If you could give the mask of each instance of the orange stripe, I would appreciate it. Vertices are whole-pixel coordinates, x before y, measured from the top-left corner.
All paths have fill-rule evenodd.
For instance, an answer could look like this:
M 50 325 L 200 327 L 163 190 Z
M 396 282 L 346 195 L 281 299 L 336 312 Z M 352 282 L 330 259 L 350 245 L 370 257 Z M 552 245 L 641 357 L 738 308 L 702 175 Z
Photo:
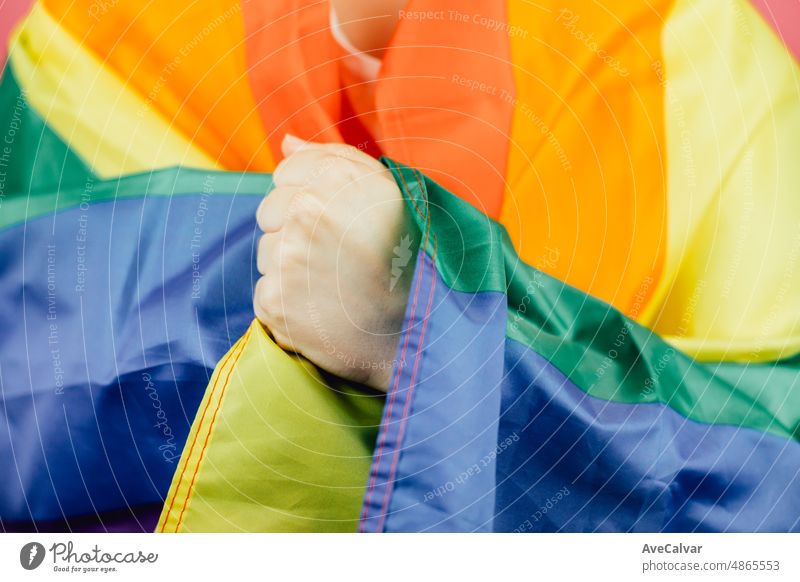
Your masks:
M 270 171 L 274 165 L 249 84 L 246 67 L 242 15 L 238 0 L 224 0 L 153 2 L 126 0 L 105 3 L 94 0 L 43 0 L 46 9 L 69 33 L 93 52 L 126 83 L 130 85 L 177 130 L 226 168 L 239 170 Z
M 568 10 L 561 1 L 547 0 L 534 3 L 509 0 L 509 24 L 528 33 L 511 37 L 517 92 L 508 169 L 509 189 L 501 218 L 524 261 L 616 306 L 634 318 L 639 316 L 662 272 L 667 231 L 664 93 L 656 63 L 661 62 L 661 32 L 671 1 L 573 3 Z

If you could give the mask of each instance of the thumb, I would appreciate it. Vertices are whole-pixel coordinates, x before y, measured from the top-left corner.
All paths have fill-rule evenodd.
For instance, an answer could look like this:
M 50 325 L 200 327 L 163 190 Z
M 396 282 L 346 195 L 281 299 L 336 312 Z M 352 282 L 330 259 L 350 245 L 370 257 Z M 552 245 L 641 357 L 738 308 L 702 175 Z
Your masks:
M 288 157 L 296 152 L 308 143 L 305 141 L 287 132 L 282 140 L 281 147 L 284 157 Z

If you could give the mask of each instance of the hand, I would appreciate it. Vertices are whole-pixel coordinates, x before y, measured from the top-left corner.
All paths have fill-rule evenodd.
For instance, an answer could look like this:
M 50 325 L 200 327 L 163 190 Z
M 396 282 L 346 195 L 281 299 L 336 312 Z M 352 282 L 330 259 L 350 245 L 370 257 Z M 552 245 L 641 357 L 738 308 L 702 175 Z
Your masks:
M 353 147 L 337 144 L 312 144 L 287 135 L 282 146 L 285 157 L 273 174 L 275 188 L 262 202 L 257 212 L 258 224 L 264 232 L 258 246 L 258 269 L 263 276 L 257 281 L 254 297 L 255 314 L 282 348 L 301 354 L 318 366 L 343 378 L 366 384 L 383 392 L 387 390 L 402 324 L 413 268 L 412 256 L 416 246 L 414 230 L 407 221 L 405 202 L 390 172 L 381 163 Z M 396 267 L 407 260 L 404 268 Z

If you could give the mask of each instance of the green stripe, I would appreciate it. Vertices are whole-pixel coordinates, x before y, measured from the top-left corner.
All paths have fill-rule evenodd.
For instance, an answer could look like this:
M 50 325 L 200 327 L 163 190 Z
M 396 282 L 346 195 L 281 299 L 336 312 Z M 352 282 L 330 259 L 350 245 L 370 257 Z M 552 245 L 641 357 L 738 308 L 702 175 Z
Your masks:
M 745 426 L 788 437 L 800 438 L 800 357 L 769 364 L 705 364 L 695 362 L 613 308 L 519 261 L 503 227 L 411 169 L 384 160 L 401 184 L 404 179 L 413 202 L 425 217 L 430 217 L 431 233 L 426 250 L 430 255 L 436 241 L 436 265 L 444 281 L 453 289 L 470 292 L 493 291 L 508 293 L 508 336 L 544 356 L 587 393 L 602 399 L 632 403 L 660 402 L 699 422 Z M 27 105 L 10 68 L 6 70 L 0 88 L 0 128 L 11 143 L 2 143 L 3 173 L 0 185 L 0 229 L 78 205 L 146 195 L 180 195 L 200 192 L 262 196 L 271 186 L 270 176 L 175 168 L 100 181 Z M 417 226 L 424 232 L 426 219 L 413 210 Z
M 102 180 L 96 177 L 90 170 L 30 107 L 15 78 L 11 67 L 7 67 L 0 84 L 0 130 L 2 134 L 0 146 L 0 229 L 5 228 L 86 203 L 98 203 L 120 199 L 145 196 L 169 196 L 200 193 L 231 195 L 264 195 L 272 184 L 270 175 L 177 168 L 172 168 Z
M 92 204 L 146 196 L 178 196 L 198 193 L 249 196 L 263 196 L 272 185 L 271 176 L 267 174 L 243 173 L 180 168 L 169 168 L 106 180 L 88 178 L 81 187 L 26 196 L 17 196 L 4 200 L 0 214 L 0 229 L 23 223 L 59 211 L 77 207 L 84 203 Z
M 590 395 L 604 400 L 634 404 L 661 403 L 698 422 L 746 427 L 789 438 L 800 439 L 800 355 L 774 363 L 698 363 L 609 305 L 570 286 L 522 262 L 517 255 L 504 227 L 413 170 L 384 158 L 399 184 L 406 186 L 409 207 L 420 231 L 425 232 L 427 215 L 431 222 L 426 250 L 431 257 L 436 244 L 435 262 L 440 275 L 449 288 L 466 292 L 502 292 L 508 295 L 507 337 L 519 342 L 546 358 L 580 388 Z
M 93 176 L 92 172 L 48 126 L 32 109 L 25 95 L 21 90 L 10 66 L 6 66 L 0 84 L 0 213 L 6 213 L 5 205 L 9 199 L 30 194 L 35 196 L 42 192 L 48 192 L 58 188 L 68 188 L 83 184 L 87 177 Z

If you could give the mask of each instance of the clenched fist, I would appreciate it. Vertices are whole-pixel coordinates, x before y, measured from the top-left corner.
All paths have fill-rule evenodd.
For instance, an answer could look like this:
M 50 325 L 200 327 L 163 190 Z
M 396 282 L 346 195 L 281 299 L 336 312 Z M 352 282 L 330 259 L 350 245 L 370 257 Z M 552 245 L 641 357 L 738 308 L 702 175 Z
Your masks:
M 390 173 L 381 163 L 353 147 L 337 144 L 312 144 L 287 135 L 283 143 L 284 158 L 273 174 L 275 189 L 264 199 L 257 212 L 258 224 L 264 232 L 258 247 L 258 269 L 262 276 L 255 287 L 254 306 L 256 315 L 282 348 L 301 354 L 320 367 L 343 378 L 363 383 L 380 390 L 387 390 L 403 319 L 413 268 L 412 254 L 417 246 L 401 193 Z M 398 263 L 408 262 L 405 268 L 397 270 Z

